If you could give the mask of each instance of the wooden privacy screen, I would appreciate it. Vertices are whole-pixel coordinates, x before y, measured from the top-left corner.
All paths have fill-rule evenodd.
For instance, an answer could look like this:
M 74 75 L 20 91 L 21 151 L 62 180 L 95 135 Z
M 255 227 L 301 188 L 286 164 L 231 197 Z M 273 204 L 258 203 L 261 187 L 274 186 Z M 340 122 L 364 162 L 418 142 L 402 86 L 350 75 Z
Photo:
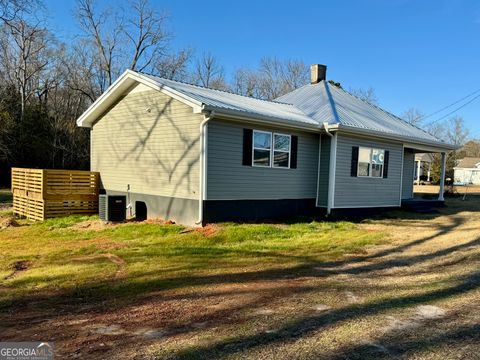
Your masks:
M 12 183 L 13 203 L 14 213 L 32 220 L 43 220 L 49 218 L 66 216 L 72 214 L 93 214 L 98 212 L 98 204 L 99 172 L 71 170 L 54 170 L 38 169 L 12 168 Z

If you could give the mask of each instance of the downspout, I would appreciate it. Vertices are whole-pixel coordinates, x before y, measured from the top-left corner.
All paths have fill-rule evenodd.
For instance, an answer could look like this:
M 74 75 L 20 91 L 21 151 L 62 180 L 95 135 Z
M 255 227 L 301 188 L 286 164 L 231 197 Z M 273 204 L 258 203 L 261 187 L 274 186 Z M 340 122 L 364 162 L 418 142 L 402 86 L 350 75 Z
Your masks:
M 333 135 L 329 130 L 329 126 L 328 122 L 323 122 L 323 127 L 325 131 L 328 136 L 333 137 Z
M 215 112 L 211 111 L 208 115 L 204 115 L 204 119 L 200 125 L 200 161 L 199 184 L 199 200 L 198 219 L 196 222 L 197 225 L 203 225 L 203 219 L 204 215 L 203 210 L 203 204 L 206 191 L 206 175 L 207 153 L 207 137 L 206 126 L 209 121 L 215 116 Z
M 335 170 L 336 154 L 336 136 L 330 132 L 328 122 L 323 122 L 323 127 L 326 133 L 331 139 L 330 151 L 329 170 L 328 196 L 327 201 L 327 216 L 331 215 L 331 210 L 333 206 L 334 186 L 335 177 L 334 174 Z

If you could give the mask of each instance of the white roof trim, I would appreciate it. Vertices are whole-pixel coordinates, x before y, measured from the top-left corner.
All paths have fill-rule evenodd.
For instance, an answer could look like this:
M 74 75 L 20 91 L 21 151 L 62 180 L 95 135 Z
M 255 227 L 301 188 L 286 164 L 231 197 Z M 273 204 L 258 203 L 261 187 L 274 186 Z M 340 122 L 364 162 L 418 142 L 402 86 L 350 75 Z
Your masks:
M 343 125 L 337 125 L 337 131 L 348 133 L 354 135 L 361 135 L 363 134 L 384 139 L 393 140 L 399 142 L 404 142 L 405 147 L 423 151 L 428 152 L 442 152 L 457 149 L 454 145 L 443 143 L 431 141 L 424 139 L 412 138 L 389 133 L 354 127 L 351 127 Z
M 141 83 L 151 88 L 159 91 L 187 105 L 192 107 L 194 113 L 200 113 L 202 110 L 202 103 L 188 97 L 166 86 L 161 86 L 156 82 L 149 78 L 130 70 L 126 70 L 95 102 L 91 104 L 87 110 L 77 119 L 77 125 L 81 127 L 91 127 L 97 118 L 103 114 L 121 95 L 136 83 Z

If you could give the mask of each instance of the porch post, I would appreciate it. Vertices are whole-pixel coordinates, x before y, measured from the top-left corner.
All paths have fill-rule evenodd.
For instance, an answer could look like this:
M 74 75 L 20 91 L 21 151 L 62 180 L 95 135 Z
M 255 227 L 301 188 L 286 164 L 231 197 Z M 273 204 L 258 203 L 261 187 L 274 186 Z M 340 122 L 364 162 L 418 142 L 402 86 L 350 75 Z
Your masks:
M 428 165 L 427 181 L 428 182 L 430 182 L 431 172 L 431 162 L 429 162 Z
M 420 185 L 420 174 L 421 166 L 421 162 L 422 161 L 418 160 L 417 165 L 417 185 Z
M 440 184 L 440 188 L 438 200 L 443 201 L 444 201 L 444 192 L 445 184 L 446 164 L 446 153 L 442 151 L 441 156 L 442 156 L 441 161 L 441 167 Z

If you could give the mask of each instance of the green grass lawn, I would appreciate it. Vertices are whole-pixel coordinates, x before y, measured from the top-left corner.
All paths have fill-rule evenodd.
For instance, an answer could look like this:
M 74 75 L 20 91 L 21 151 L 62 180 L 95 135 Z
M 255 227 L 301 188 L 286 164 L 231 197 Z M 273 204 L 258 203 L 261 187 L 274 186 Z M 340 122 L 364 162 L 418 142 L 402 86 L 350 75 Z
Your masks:
M 386 237 L 382 233 L 362 230 L 355 224 L 348 222 L 302 222 L 285 225 L 265 224 L 221 224 L 215 227 L 215 232 L 207 236 L 200 232 L 177 225 L 130 223 L 97 230 L 79 229 L 74 224 L 86 221 L 96 221 L 96 217 L 72 216 L 38 223 L 0 230 L 0 275 L 4 289 L 0 293 L 0 306 L 6 307 L 13 301 L 20 301 L 33 297 L 48 300 L 51 292 L 63 292 L 74 301 L 88 296 L 89 301 L 122 300 L 160 290 L 215 282 L 218 276 L 234 276 L 238 273 L 276 271 L 295 268 L 299 271 L 310 263 L 336 258 L 347 253 L 361 252 L 364 247 L 378 243 Z M 20 271 L 11 276 L 17 262 L 27 262 L 29 271 Z
M 0 208 L 0 229 L 0 334 L 3 341 L 33 340 L 54 342 L 60 358 L 77 358 L 242 359 L 247 358 L 278 359 L 426 359 L 473 358 L 480 350 L 480 316 L 478 301 L 480 294 L 480 241 L 478 236 L 480 207 L 479 199 L 471 198 L 467 201 L 449 199 L 446 207 L 433 214 L 415 214 L 397 211 L 358 223 L 346 222 L 300 221 L 280 224 L 219 224 L 200 231 L 182 226 L 146 222 L 104 226 L 96 217 L 73 216 L 36 223 L 20 220 L 17 227 L 7 207 Z

